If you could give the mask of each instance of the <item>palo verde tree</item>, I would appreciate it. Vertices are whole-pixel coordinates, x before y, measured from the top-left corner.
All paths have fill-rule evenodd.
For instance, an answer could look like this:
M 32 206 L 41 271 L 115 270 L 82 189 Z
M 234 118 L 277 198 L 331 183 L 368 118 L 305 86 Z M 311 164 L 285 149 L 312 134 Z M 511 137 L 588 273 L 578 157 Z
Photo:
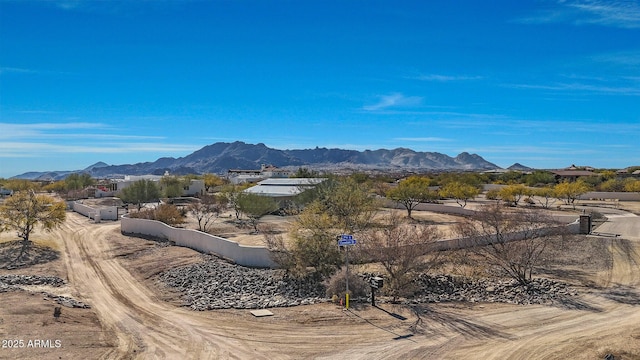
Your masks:
M 283 241 L 277 237 L 266 237 L 267 246 L 278 255 L 278 259 L 286 261 L 286 265 L 299 274 L 306 274 L 309 270 L 323 277 L 327 277 L 333 274 L 342 263 L 342 256 L 336 243 L 336 236 L 343 234 L 357 234 L 372 226 L 374 216 L 379 206 L 377 199 L 371 195 L 366 183 L 360 183 L 351 177 L 339 178 L 331 177 L 318 186 L 314 192 L 316 198 L 309 203 L 292 224 L 289 235 L 291 240 L 289 246 L 285 246 Z
M 141 208 L 143 203 L 157 201 L 160 196 L 160 190 L 158 186 L 154 181 L 150 180 L 146 180 L 142 179 L 144 180 L 139 180 L 133 183 L 129 186 L 123 189 L 120 194 L 120 197 L 124 202 L 137 204 L 139 211 Z
M 581 179 L 576 180 L 578 181 L 570 182 L 564 182 L 557 184 L 554 188 L 555 194 L 556 192 L 556 197 L 564 202 L 568 205 L 572 205 L 575 210 L 575 201 L 582 195 L 590 190 L 592 187 Z
M 531 190 L 522 184 L 511 184 L 513 185 L 508 185 L 499 190 L 499 197 L 506 203 L 517 207 L 520 201 L 523 197 L 531 195 Z
M 20 253 L 13 262 L 19 261 L 28 253 L 32 243 L 30 237 L 33 231 L 39 226 L 46 231 L 50 231 L 57 227 L 65 221 L 66 215 L 66 204 L 62 201 L 57 201 L 53 198 L 47 195 L 37 194 L 31 190 L 26 191 L 20 191 L 4 201 L 0 208 L 0 231 L 16 231 L 21 240 L 22 247 Z
M 372 228 L 360 234 L 357 250 L 365 260 L 378 263 L 384 268 L 388 279 L 386 289 L 389 294 L 395 298 L 409 294 L 414 290 L 411 286 L 416 275 L 427 270 L 437 264 L 440 252 L 434 246 L 441 235 L 435 227 L 404 222 L 397 216 L 391 213 L 386 219 L 386 224 L 379 228 Z
M 420 203 L 431 202 L 438 198 L 438 194 L 436 192 L 429 190 L 430 178 L 417 176 L 413 175 L 399 182 L 397 186 L 390 188 L 385 195 L 390 199 L 395 201 L 407 210 L 407 217 L 411 219 L 412 212 Z
M 626 183 L 624 189 L 628 192 L 635 192 L 640 194 L 640 180 L 634 180 Z
M 553 187 L 549 186 L 544 186 L 546 187 L 536 188 L 532 190 L 532 195 L 534 195 L 536 200 L 542 207 L 546 209 L 555 203 L 555 191 Z
M 259 219 L 263 216 L 278 210 L 279 206 L 277 202 L 273 198 L 265 196 L 245 192 L 241 192 L 238 196 L 236 200 L 239 211 L 247 216 L 256 233 L 258 232 L 258 225 Z
M 222 178 L 214 174 L 208 173 L 206 173 L 202 175 L 203 182 L 204 180 L 205 190 L 208 192 L 212 190 L 216 187 L 221 186 L 225 184 L 225 180 Z
M 480 192 L 479 187 L 457 181 L 451 181 L 442 186 L 439 191 L 440 196 L 447 198 L 451 198 L 455 199 L 457 204 L 463 208 L 467 206 L 467 201 L 479 195 Z
M 532 273 L 536 266 L 540 265 L 544 251 L 549 241 L 554 237 L 563 235 L 564 229 L 544 211 L 537 210 L 509 209 L 496 203 L 482 207 L 472 216 L 457 224 L 456 230 L 459 235 L 473 242 L 472 251 L 484 258 L 491 264 L 503 270 L 507 275 L 516 280 L 522 285 L 527 285 L 532 280 Z

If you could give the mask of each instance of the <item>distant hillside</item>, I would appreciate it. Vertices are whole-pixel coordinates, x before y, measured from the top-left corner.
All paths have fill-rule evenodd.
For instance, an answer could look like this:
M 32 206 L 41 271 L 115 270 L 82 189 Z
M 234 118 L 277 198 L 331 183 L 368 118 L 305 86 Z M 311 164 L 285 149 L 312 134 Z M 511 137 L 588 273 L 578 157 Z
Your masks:
M 507 168 L 508 170 L 519 171 L 533 171 L 534 169 L 523 165 L 519 163 L 514 163 L 514 164 L 510 166 Z
M 127 175 L 156 174 L 160 175 L 167 171 L 173 174 L 204 173 L 225 173 L 230 169 L 259 169 L 261 164 L 272 164 L 279 167 L 291 167 L 368 169 L 389 170 L 411 170 L 415 171 L 438 170 L 483 170 L 500 169 L 497 165 L 487 161 L 478 155 L 464 152 L 453 158 L 444 154 L 433 152 L 418 152 L 406 148 L 370 150 L 363 151 L 321 148 L 298 150 L 281 150 L 270 148 L 263 144 L 248 144 L 239 141 L 231 143 L 216 143 L 204 147 L 187 156 L 179 158 L 165 157 L 152 162 L 121 165 L 110 165 L 100 162 L 81 170 L 73 171 L 59 171 L 42 173 L 30 172 L 15 177 L 34 179 L 44 176 L 56 180 L 65 177 L 74 172 L 86 172 L 95 177 L 107 177 Z

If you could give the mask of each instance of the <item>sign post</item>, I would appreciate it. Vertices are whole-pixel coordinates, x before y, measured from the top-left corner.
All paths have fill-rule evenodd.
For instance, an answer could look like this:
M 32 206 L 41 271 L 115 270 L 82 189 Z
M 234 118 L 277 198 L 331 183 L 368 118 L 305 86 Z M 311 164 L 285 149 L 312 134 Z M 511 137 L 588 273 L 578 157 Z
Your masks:
M 349 246 L 355 245 L 356 241 L 352 235 L 342 234 L 342 235 L 337 236 L 338 247 L 344 247 L 345 253 L 346 277 L 345 282 L 346 280 L 346 294 L 345 298 L 346 300 L 345 302 L 347 310 L 349 307 L 349 261 L 348 252 Z

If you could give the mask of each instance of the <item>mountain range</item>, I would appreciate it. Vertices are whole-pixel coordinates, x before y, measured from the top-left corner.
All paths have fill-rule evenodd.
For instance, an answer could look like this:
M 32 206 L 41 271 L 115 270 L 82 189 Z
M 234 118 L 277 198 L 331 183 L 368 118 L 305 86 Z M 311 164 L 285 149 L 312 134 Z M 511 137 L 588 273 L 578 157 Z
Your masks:
M 292 168 L 307 167 L 311 169 L 340 169 L 398 171 L 427 171 L 484 170 L 501 169 L 496 165 L 487 161 L 477 154 L 462 153 L 454 157 L 435 152 L 419 152 L 405 148 L 370 150 L 363 151 L 321 148 L 297 150 L 282 150 L 270 148 L 263 144 L 251 144 L 238 141 L 232 143 L 218 142 L 204 147 L 187 156 L 178 158 L 164 157 L 152 162 L 120 165 L 108 165 L 102 161 L 80 170 L 73 170 L 26 173 L 13 177 L 36 180 L 60 180 L 72 173 L 85 172 L 97 178 L 116 177 L 126 175 L 163 174 L 167 171 L 173 174 L 201 174 L 205 173 L 224 174 L 230 169 L 260 169 L 262 164 L 268 164 L 283 168 Z

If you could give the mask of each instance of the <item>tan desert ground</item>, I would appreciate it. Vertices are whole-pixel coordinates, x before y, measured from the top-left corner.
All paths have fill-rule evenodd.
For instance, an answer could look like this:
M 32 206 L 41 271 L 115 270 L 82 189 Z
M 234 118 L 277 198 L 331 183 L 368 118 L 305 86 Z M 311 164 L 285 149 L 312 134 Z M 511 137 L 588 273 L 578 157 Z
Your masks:
M 564 305 L 518 305 L 487 303 L 445 303 L 408 306 L 385 303 L 376 308 L 361 303 L 348 310 L 331 303 L 271 309 L 274 316 L 256 318 L 247 310 L 221 310 L 196 312 L 180 306 L 180 298 L 157 282 L 157 274 L 167 269 L 201 261 L 201 255 L 186 248 L 162 246 L 155 242 L 121 235 L 119 222 L 94 223 L 79 214 L 69 212 L 65 225 L 51 233 L 37 232 L 34 243 L 56 249 L 58 256 L 51 261 L 15 270 L 1 270 L 0 274 L 52 275 L 64 279 L 67 284 L 59 288 L 30 286 L 23 290 L 0 293 L 0 359 L 546 359 L 602 359 L 609 353 L 617 359 L 640 359 L 640 218 L 632 213 L 602 208 L 610 218 L 597 228 L 598 232 L 622 235 L 618 237 L 580 237 L 586 252 L 596 251 L 592 261 L 578 261 L 554 272 L 554 276 L 572 285 L 579 295 L 573 303 Z M 67 296 L 90 305 L 90 309 L 63 307 L 58 320 L 53 315 L 56 304 L 42 292 Z M 441 225 L 451 220 L 438 214 L 421 213 L 415 216 Z M 15 234 L 0 234 L 0 245 L 15 240 Z M 621 207 L 640 213 L 640 205 L 620 203 Z

